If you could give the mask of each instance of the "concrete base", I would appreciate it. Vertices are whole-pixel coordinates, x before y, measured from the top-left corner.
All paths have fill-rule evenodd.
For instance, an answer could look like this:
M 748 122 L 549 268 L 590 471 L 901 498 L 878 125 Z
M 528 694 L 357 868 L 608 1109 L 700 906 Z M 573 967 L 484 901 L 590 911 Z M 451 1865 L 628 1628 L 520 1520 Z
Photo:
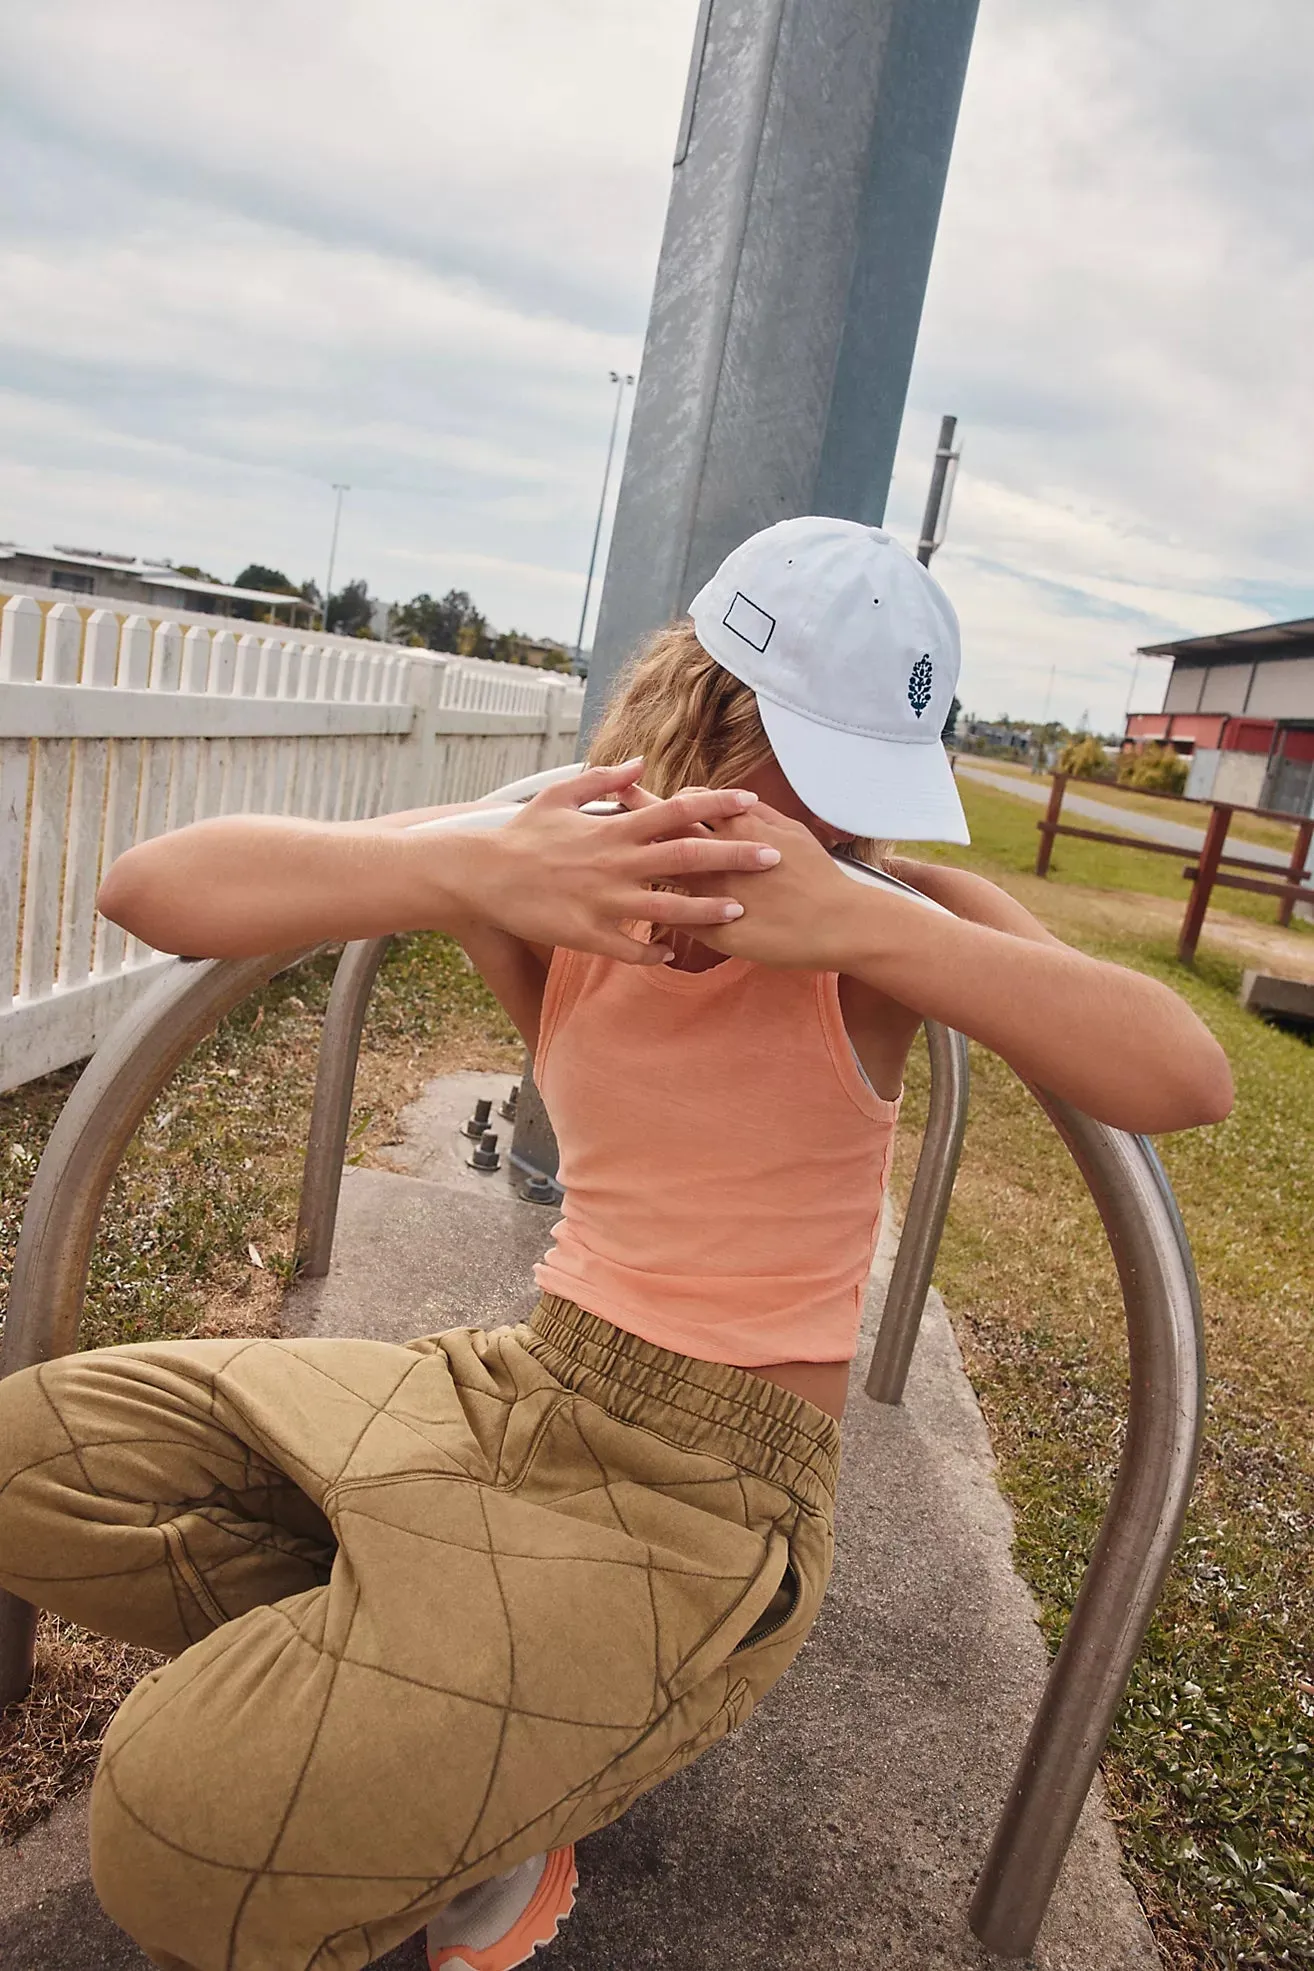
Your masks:
M 1289 1023 L 1314 1027 L 1314 983 L 1267 974 L 1254 970 L 1246 970 L 1243 975 L 1239 1001 L 1243 1007 L 1260 1015 Z
M 856 1373 L 847 1418 L 835 1578 L 815 1630 L 794 1668 L 741 1732 L 581 1846 L 577 1911 L 535 1963 L 550 1971 L 745 1971 L 798 1964 L 847 1971 L 966 1971 L 1000 1964 L 973 1939 L 965 1917 L 972 1886 L 1042 1684 L 1047 1661 L 1029 1596 L 1011 1568 L 1011 1518 L 998 1489 L 990 1444 L 941 1301 L 931 1296 L 904 1406 L 894 1411 L 870 1403 Z M 286 1309 L 291 1331 L 402 1337 L 463 1322 L 517 1319 L 533 1301 L 527 1273 L 551 1222 L 550 1210 L 520 1203 L 502 1174 L 483 1179 L 465 1169 L 452 1122 L 468 1112 L 469 1078 L 434 1085 L 412 1112 L 396 1159 L 424 1176 L 349 1169 L 344 1181 L 337 1253 L 330 1277 L 295 1288 Z M 51 1971 L 68 1963 L 138 1971 L 144 1961 L 99 1912 L 86 1882 L 79 1803 L 70 1804 L 7 1858 L 0 1907 L 0 1963 L 9 1971 Z M 1031 1964 L 1039 1971 L 1152 1971 L 1161 1961 L 1119 1864 L 1115 1839 L 1097 1798 L 1088 1806 Z M 867 1309 L 861 1362 L 869 1353 L 894 1241 L 883 1237 Z M 423 1971 L 424 1953 L 418 1938 L 380 1961 L 390 1971 Z

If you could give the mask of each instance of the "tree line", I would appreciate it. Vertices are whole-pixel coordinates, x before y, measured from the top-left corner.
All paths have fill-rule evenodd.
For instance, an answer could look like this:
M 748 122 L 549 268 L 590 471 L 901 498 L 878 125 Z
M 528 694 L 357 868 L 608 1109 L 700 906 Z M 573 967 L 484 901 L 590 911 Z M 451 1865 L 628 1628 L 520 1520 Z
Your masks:
M 569 672 L 570 652 L 553 639 L 535 638 L 517 629 L 496 632 L 466 590 L 451 589 L 439 598 L 423 592 L 388 612 L 387 637 L 392 642 L 449 653 Z M 372 639 L 376 604 L 364 579 L 355 579 L 330 595 L 324 623 L 327 632 L 358 638 Z M 252 562 L 236 576 L 233 586 L 296 597 L 317 610 L 323 609 L 323 594 L 312 579 L 294 585 L 283 571 Z M 195 579 L 217 582 L 221 579 L 195 566 L 179 566 L 178 571 Z M 235 615 L 255 621 L 258 605 L 238 603 L 234 608 Z
M 571 653 L 553 639 L 534 638 L 518 630 L 494 631 L 467 591 L 452 589 L 438 599 L 424 591 L 390 613 L 389 633 L 392 641 L 442 651 L 518 664 L 536 663 L 540 668 L 569 671 Z

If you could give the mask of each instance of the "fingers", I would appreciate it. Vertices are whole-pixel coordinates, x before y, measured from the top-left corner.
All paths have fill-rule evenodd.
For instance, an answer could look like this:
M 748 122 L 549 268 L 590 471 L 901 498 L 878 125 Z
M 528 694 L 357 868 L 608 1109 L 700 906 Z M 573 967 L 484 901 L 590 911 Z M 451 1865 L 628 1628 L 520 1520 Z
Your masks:
M 637 782 L 643 763 L 641 755 L 612 767 L 589 767 L 574 778 L 544 790 L 531 805 L 540 807 L 577 808 L 607 795 L 618 796 Z
M 655 924 L 678 926 L 719 926 L 735 920 L 744 915 L 744 906 L 731 898 L 720 896 L 686 895 L 680 893 L 659 891 L 648 894 L 644 905 L 649 921 Z
M 652 844 L 635 857 L 634 865 L 645 881 L 704 876 L 713 873 L 754 873 L 776 866 L 781 860 L 781 851 L 766 844 L 710 835 L 682 837 Z
M 732 789 L 698 789 L 685 791 L 665 801 L 655 802 L 626 817 L 616 824 L 630 843 L 649 843 L 666 836 L 677 835 L 703 824 L 721 822 L 741 815 L 756 804 L 756 796 L 744 790 Z
M 636 781 L 614 790 L 614 798 L 627 808 L 637 811 L 642 808 L 661 805 L 660 797 L 651 793 Z
M 609 932 L 599 929 L 590 942 L 589 949 L 631 965 L 654 965 L 670 962 L 674 955 L 670 947 L 658 941 L 645 943 L 621 931 Z

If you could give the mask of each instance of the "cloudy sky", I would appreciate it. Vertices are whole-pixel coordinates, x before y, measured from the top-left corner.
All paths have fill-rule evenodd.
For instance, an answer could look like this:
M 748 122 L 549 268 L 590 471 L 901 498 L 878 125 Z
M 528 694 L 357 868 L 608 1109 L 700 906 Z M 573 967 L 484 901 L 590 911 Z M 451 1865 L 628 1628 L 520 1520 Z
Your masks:
M 697 0 L 116 0 L 3 0 L 6 52 L 0 82 L 0 536 L 195 560 L 228 580 L 250 559 L 323 581 L 335 481 L 349 482 L 337 572 L 391 599 L 463 585 L 495 623 L 574 640 L 609 422 L 608 369 L 638 366 Z M 1314 7 L 1297 0 L 983 0 L 888 518 L 903 539 L 915 538 L 939 413 L 957 412 L 965 449 L 948 542 L 936 565 L 964 620 L 968 708 L 1121 725 L 1137 642 L 1314 612 L 1314 118 Z M 1158 704 L 1164 668 L 1145 663 L 1134 703 Z

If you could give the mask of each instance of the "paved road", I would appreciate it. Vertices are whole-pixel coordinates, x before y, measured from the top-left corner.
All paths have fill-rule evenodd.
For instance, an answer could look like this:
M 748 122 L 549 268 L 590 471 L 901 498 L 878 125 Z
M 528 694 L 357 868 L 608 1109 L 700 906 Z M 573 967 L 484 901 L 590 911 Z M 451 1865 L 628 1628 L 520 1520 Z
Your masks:
M 1069 785 L 1063 804 L 1062 817 L 1081 816 L 1119 832 L 1139 835 L 1180 846 L 1193 853 L 1203 846 L 1204 829 L 1145 815 L 1076 791 Z M 1002 774 L 959 756 L 955 773 L 1043 807 L 1049 800 L 1050 784 L 1048 777 L 1034 779 Z M 1286 871 L 1291 854 L 1258 844 L 1237 842 L 1229 844 L 1229 853 L 1236 852 Z

